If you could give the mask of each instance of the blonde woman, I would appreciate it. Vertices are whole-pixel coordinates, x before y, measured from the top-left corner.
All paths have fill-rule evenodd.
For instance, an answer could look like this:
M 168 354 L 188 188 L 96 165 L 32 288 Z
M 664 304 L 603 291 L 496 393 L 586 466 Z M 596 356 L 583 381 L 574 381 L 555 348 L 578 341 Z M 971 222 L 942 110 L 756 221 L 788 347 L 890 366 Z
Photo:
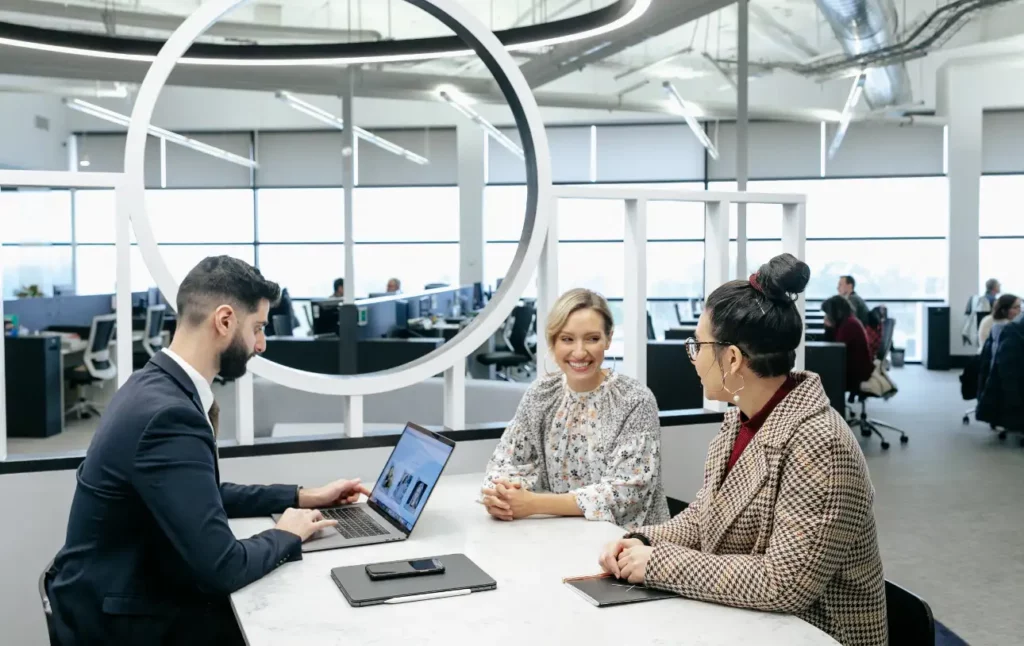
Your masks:
M 669 519 L 661 481 L 660 428 L 656 401 L 650 390 L 632 378 L 601 368 L 613 334 L 613 318 L 605 298 L 587 289 L 573 289 L 561 296 L 550 311 L 545 337 L 559 371 L 539 378 L 527 391 L 488 464 L 481 501 L 492 516 L 505 522 L 534 515 L 577 516 L 612 522 L 628 530 Z

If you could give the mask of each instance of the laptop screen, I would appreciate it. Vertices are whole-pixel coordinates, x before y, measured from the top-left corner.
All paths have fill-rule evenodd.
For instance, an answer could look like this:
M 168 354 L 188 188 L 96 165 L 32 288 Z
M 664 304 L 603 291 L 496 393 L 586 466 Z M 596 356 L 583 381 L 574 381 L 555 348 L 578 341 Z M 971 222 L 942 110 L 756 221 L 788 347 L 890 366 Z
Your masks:
M 453 449 L 450 445 L 411 426 L 406 427 L 371 493 L 370 500 L 408 531 L 412 530 L 443 470 Z

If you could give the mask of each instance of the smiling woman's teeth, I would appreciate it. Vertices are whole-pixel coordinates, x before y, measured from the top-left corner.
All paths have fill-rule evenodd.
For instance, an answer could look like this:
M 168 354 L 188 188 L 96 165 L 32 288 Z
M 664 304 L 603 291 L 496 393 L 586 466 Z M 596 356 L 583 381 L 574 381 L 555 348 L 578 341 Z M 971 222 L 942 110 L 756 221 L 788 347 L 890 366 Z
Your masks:
M 591 365 L 590 362 L 576 362 L 570 361 L 569 364 L 573 369 L 578 370 L 582 370 L 587 368 Z

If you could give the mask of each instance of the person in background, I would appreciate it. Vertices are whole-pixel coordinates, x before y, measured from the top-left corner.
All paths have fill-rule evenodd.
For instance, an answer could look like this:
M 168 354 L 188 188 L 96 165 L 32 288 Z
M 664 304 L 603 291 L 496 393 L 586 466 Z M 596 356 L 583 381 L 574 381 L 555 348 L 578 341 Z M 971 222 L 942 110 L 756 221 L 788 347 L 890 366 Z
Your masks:
M 287 288 L 282 289 L 279 301 L 270 308 L 268 315 L 268 321 L 265 331 L 266 336 L 291 336 L 294 331 L 299 325 L 299 321 L 294 311 L 292 301 Z M 275 317 L 286 316 L 289 322 L 287 329 L 277 329 L 275 325 Z
M 540 378 L 528 389 L 487 466 L 481 501 L 494 518 L 508 521 L 534 515 L 579 516 L 613 523 L 632 530 L 643 524 L 664 522 L 669 517 L 661 476 L 660 427 L 656 400 L 650 390 L 635 380 L 601 367 L 613 333 L 613 318 L 606 299 L 587 289 L 572 289 L 561 296 L 551 308 L 546 331 L 548 345 L 560 371 Z
M 864 300 L 856 293 L 855 288 L 856 282 L 852 275 L 845 275 L 840 277 L 837 288 L 838 293 L 849 301 L 856 317 L 865 326 L 869 324 L 869 310 Z
M 1003 294 L 996 299 L 991 314 L 985 316 L 981 321 L 978 328 L 979 354 L 982 350 L 991 334 L 997 344 L 1000 332 L 1003 326 L 1017 318 L 1021 313 L 1021 299 L 1012 294 Z
M 386 292 L 390 294 L 395 293 L 401 293 L 401 282 L 398 278 L 394 278 L 389 279 L 386 288 Z
M 985 342 L 979 342 L 979 327 L 982 315 L 992 312 L 996 301 L 1001 290 L 1001 284 L 997 279 L 991 278 L 985 282 L 985 292 L 979 295 L 971 297 L 965 309 L 965 318 L 961 333 L 963 344 L 968 345 L 977 344 L 980 352 Z
M 688 353 L 708 399 L 731 403 L 719 434 L 713 439 L 707 455 L 703 485 L 688 508 L 667 523 L 643 527 L 606 546 L 598 559 L 603 570 L 630 583 L 671 591 L 691 599 L 756 610 L 792 614 L 816 626 L 846 646 L 886 646 L 888 642 L 884 580 L 873 512 L 873 490 L 860 446 L 841 415 L 832 408 L 816 373 L 792 371 L 804 330 L 794 296 L 804 291 L 811 275 L 808 266 L 787 253 L 774 258 L 748 279 L 728 282 L 712 292 L 699 319 L 695 337 L 686 341 Z
M 226 256 L 205 258 L 184 277 L 177 295 L 178 328 L 169 348 L 157 353 L 143 369 L 132 374 L 108 405 L 79 470 L 64 544 L 43 580 L 50 600 L 57 643 L 83 645 L 119 644 L 206 645 L 245 644 L 229 602 L 229 595 L 288 562 L 302 558 L 301 543 L 335 522 L 325 520 L 317 508 L 354 502 L 369 491 L 356 480 L 340 480 L 319 488 L 303 489 L 293 485 L 239 485 L 221 482 L 216 454 L 219 411 L 210 385 L 217 374 L 232 380 L 244 376 L 249 359 L 266 348 L 263 330 L 271 303 L 279 298 L 279 287 L 242 260 Z M 242 540 L 235 538 L 227 519 L 284 513 L 274 528 Z
M 853 315 L 851 303 L 843 296 L 833 296 L 822 303 L 821 309 L 825 314 L 826 339 L 830 341 L 846 344 L 846 390 L 850 392 L 859 392 L 861 383 L 869 379 L 874 369 L 874 357 L 870 351 L 868 337 L 864 325 Z
M 988 423 L 994 428 L 1001 428 L 1008 431 L 1024 431 L 1024 322 L 1015 321 L 994 325 L 988 342 L 984 346 L 979 360 L 976 417 L 978 421 Z
M 888 317 L 886 305 L 878 305 L 869 312 L 868 324 L 864 327 L 868 341 L 869 354 L 873 359 L 877 357 L 881 349 L 884 331 L 884 323 Z
M 339 299 L 344 297 L 344 278 L 336 278 L 333 284 L 334 291 L 330 298 L 334 298 Z

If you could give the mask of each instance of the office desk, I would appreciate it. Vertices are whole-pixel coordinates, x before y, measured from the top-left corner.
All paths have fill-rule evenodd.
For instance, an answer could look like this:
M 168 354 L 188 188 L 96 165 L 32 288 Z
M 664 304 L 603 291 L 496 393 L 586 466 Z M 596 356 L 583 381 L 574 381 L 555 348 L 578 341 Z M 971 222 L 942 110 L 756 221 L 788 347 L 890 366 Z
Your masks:
M 604 544 L 621 536 L 624 531 L 608 523 L 587 521 L 580 518 L 528 519 L 508 523 L 492 520 L 475 500 L 483 474 L 444 477 L 430 499 L 410 541 L 305 554 L 302 561 L 287 564 L 231 596 L 232 605 L 249 646 L 293 644 L 359 644 L 364 645 L 505 643 L 614 645 L 695 642 L 708 646 L 748 643 L 763 646 L 835 645 L 833 638 L 793 616 L 747 611 L 682 599 L 597 609 L 560 582 L 563 577 L 598 572 L 597 557 Z M 330 577 L 332 567 L 446 554 L 463 552 L 499 583 L 496 590 L 447 599 L 360 608 L 350 607 Z M 273 526 L 269 518 L 231 520 L 232 529 L 238 537 L 246 537 Z

